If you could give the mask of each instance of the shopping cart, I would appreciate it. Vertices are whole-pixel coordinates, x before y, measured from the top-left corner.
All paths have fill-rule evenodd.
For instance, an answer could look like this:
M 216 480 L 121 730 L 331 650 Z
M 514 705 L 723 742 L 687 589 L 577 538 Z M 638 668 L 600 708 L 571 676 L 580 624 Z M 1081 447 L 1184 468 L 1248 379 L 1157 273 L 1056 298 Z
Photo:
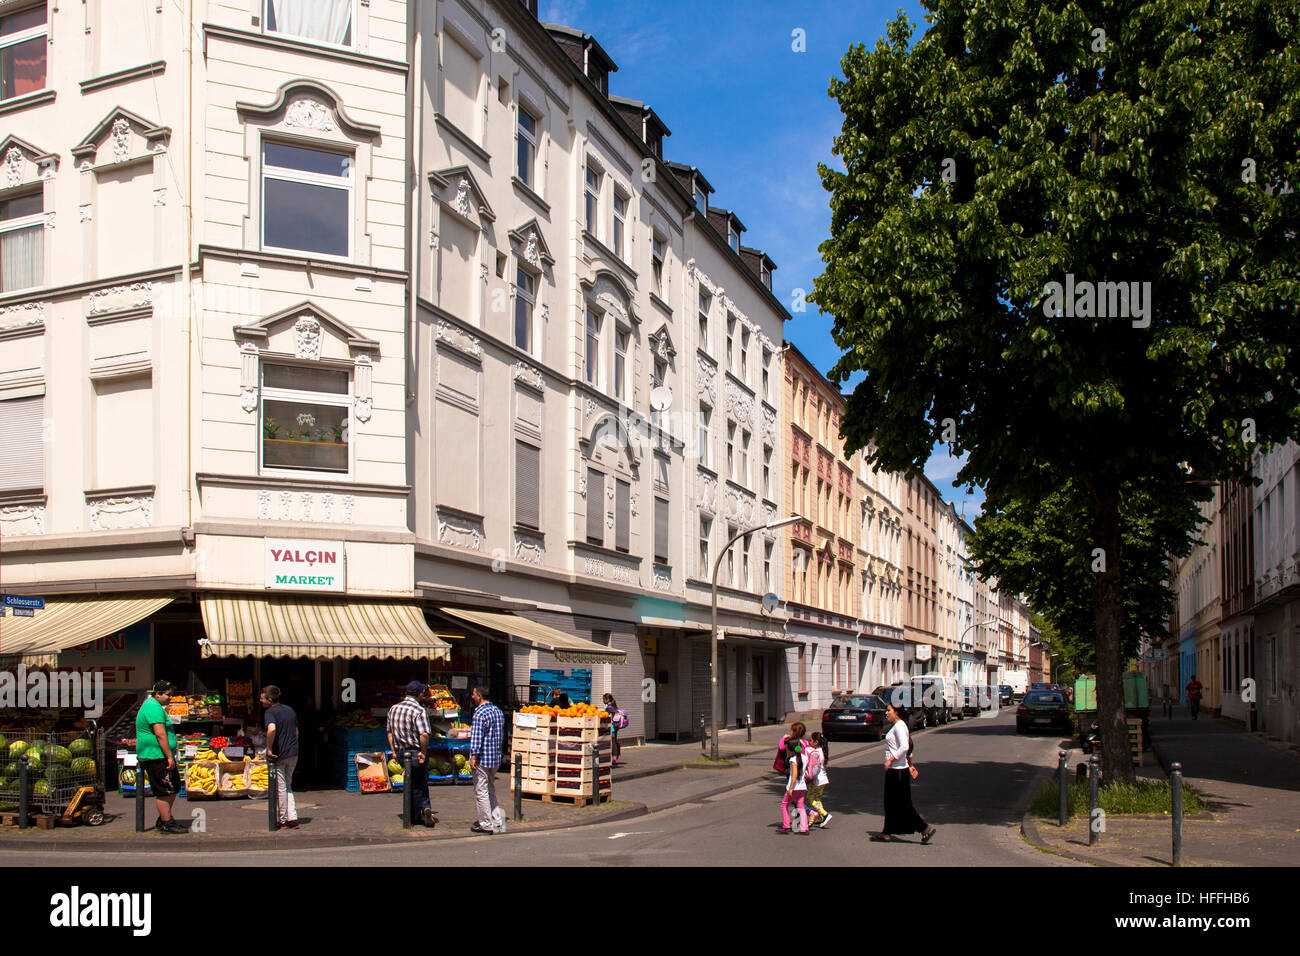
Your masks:
M 27 787 L 26 802 L 30 812 L 50 816 L 58 823 L 97 826 L 104 822 L 105 791 L 104 766 L 101 736 L 96 722 L 88 721 L 85 729 L 62 731 L 43 731 L 30 728 L 18 728 L 0 732 L 0 759 L 5 760 L 0 770 L 0 809 L 12 812 L 20 806 L 23 762 L 27 767 Z

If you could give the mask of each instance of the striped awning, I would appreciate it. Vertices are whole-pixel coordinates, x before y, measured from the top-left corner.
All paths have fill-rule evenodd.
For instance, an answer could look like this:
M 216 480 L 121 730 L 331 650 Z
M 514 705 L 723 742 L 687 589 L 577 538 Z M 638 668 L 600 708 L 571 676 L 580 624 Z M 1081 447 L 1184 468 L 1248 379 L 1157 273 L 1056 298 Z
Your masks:
M 499 631 L 526 645 L 551 652 L 558 661 L 568 663 L 602 663 L 627 664 L 626 652 L 566 633 L 508 612 L 499 612 L 442 607 L 437 607 L 437 612 L 479 627 Z
M 0 616 L 0 657 L 7 659 L 15 655 L 30 663 L 35 658 L 50 655 L 111 635 L 149 616 L 171 602 L 173 596 L 64 596 L 46 599 L 44 608 L 35 611 L 32 617 Z M 53 663 L 51 658 L 40 663 Z
M 374 659 L 439 659 L 448 656 L 450 645 L 430 630 L 418 605 L 296 595 L 270 596 L 240 594 L 199 598 L 206 635 L 205 656 L 226 657 L 351 658 Z

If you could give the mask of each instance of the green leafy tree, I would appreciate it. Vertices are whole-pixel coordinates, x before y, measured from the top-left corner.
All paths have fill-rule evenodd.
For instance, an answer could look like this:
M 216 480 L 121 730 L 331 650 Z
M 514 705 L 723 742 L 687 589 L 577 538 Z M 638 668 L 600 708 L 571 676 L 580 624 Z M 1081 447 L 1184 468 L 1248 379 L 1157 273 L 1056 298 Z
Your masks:
M 1123 495 L 1136 486 L 1182 498 L 1189 473 L 1206 482 L 1243 471 L 1252 447 L 1294 437 L 1298 433 L 1297 195 L 1285 185 L 1300 182 L 1300 14 L 1290 0 L 1174 0 L 1153 4 L 1068 0 L 928 0 L 930 29 L 913 44 L 911 25 L 900 15 L 873 51 L 852 46 L 830 88 L 845 117 L 834 147 L 845 169 L 820 168 L 833 219 L 813 300 L 834 318 L 834 336 L 843 353 L 831 377 L 865 374 L 850 397 L 842 431 L 851 449 L 875 445 L 871 460 L 888 469 L 918 472 L 939 440 L 969 456 L 958 478 L 1000 500 L 1042 500 L 1065 475 L 1080 490 L 1091 522 L 1088 553 L 1101 548 L 1105 564 L 1091 578 L 1104 770 L 1110 780 L 1131 781 L 1120 685 L 1125 575 L 1146 572 L 1122 548 Z

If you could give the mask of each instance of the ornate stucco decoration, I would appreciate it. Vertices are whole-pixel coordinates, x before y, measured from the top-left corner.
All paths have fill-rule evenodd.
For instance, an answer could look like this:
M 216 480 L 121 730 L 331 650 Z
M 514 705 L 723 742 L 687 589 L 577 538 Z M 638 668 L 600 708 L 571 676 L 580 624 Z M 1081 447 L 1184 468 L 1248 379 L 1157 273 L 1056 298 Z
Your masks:
M 300 97 L 293 100 L 287 109 L 284 122 L 285 126 L 316 130 L 324 132 L 332 132 L 337 128 L 332 118 L 332 111 L 323 103 L 311 97 Z
M 319 320 L 309 315 L 303 315 L 296 323 L 294 327 L 294 334 L 296 354 L 299 359 L 319 360 L 320 356 L 321 336 L 321 326 Z

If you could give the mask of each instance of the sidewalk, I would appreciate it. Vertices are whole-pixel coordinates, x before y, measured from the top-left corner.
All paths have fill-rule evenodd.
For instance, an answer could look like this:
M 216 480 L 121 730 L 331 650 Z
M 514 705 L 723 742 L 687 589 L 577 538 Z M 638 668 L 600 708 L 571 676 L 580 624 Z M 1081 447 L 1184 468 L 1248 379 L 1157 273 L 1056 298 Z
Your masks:
M 1175 707 L 1171 719 L 1154 707 L 1151 722 L 1152 751 L 1146 753 L 1146 765 L 1137 769 L 1140 778 L 1167 780 L 1170 764 L 1180 761 L 1185 782 L 1200 793 L 1210 812 L 1184 818 L 1182 864 L 1198 866 L 1294 866 L 1300 863 L 1300 758 L 1293 749 L 1244 730 L 1237 724 L 1203 715 L 1193 722 L 1185 708 Z M 1088 848 L 1087 815 L 1081 815 L 1063 830 L 1054 821 L 1025 816 L 1022 829 L 1031 844 L 1098 865 L 1139 866 L 1169 866 L 1172 862 L 1172 826 L 1169 816 L 1110 816 L 1097 846 Z M 1068 765 L 1071 769 L 1088 758 L 1076 749 L 1069 752 Z
M 262 800 L 236 799 L 175 802 L 175 818 L 192 826 L 190 835 L 165 836 L 154 832 L 136 834 L 134 801 L 114 792 L 108 794 L 105 823 L 98 827 L 60 827 L 50 831 L 0 826 L 0 849 L 32 849 L 90 852 L 253 850 L 383 844 L 473 838 L 468 829 L 476 817 L 472 785 L 431 785 L 431 803 L 440 823 L 434 828 L 401 829 L 401 793 L 363 795 L 337 790 L 301 790 L 296 794 L 301 829 L 274 833 L 267 829 L 267 803 Z M 682 765 L 702 755 L 699 741 L 625 747 L 614 774 L 613 801 L 582 807 L 524 799 L 522 823 L 513 820 L 514 800 L 507 774 L 497 774 L 497 796 L 507 816 L 507 832 L 545 830 L 597 824 L 640 815 L 699 800 L 755 782 L 771 772 L 771 759 L 788 724 L 753 727 L 751 742 L 744 730 L 726 730 L 719 737 L 720 756 L 735 759 L 736 767 L 685 770 Z M 146 800 L 146 826 L 152 826 L 157 816 L 152 798 Z

